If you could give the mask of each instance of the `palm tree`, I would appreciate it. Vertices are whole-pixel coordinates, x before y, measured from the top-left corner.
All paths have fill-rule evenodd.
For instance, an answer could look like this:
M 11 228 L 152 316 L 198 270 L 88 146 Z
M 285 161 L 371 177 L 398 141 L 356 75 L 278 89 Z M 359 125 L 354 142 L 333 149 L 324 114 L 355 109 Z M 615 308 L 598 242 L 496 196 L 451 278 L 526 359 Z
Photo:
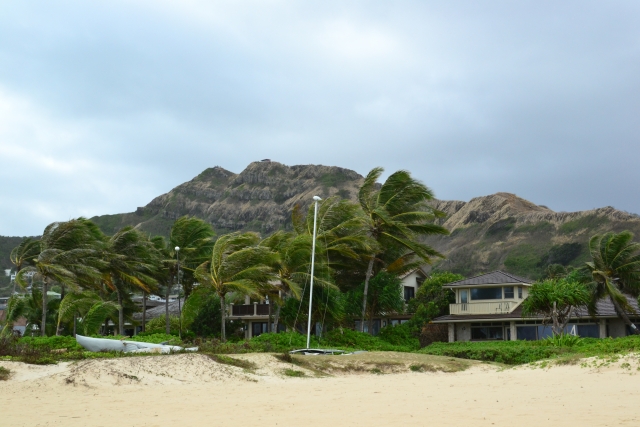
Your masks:
M 119 334 L 124 336 L 124 315 L 123 294 L 129 292 L 131 287 L 139 289 L 145 292 L 150 292 L 158 282 L 153 276 L 155 272 L 155 266 L 159 263 L 160 255 L 151 242 L 141 233 L 132 227 L 128 226 L 121 229 L 107 240 L 103 258 L 107 263 L 104 276 L 104 281 L 108 288 L 116 292 L 118 301 L 118 312 Z
M 25 296 L 21 295 L 17 295 L 13 294 L 7 301 L 7 305 L 5 311 L 5 320 L 3 328 L 1 332 L 0 331 L 0 336 L 5 336 L 11 334 L 12 332 L 13 325 L 19 318 L 24 317 L 27 306 Z
M 401 170 L 390 175 L 382 186 L 378 188 L 377 181 L 384 170 L 378 167 L 370 171 L 359 191 L 358 199 L 366 220 L 366 228 L 368 235 L 378 243 L 379 249 L 366 255 L 368 262 L 365 278 L 361 320 L 361 331 L 364 331 L 364 327 L 369 281 L 373 275 L 375 267 L 385 267 L 388 272 L 398 274 L 408 271 L 424 263 L 429 263 L 432 257 L 443 257 L 439 253 L 429 246 L 419 241 L 422 237 L 436 234 L 445 235 L 449 232 L 444 228 L 433 223 L 434 219 L 443 214 L 426 204 L 434 198 L 432 191 L 422 183 L 412 178 L 409 172 Z
M 250 232 L 242 233 L 236 232 L 219 237 L 213 246 L 211 258 L 196 268 L 195 277 L 201 285 L 211 287 L 216 293 L 220 299 L 221 317 L 221 340 L 226 342 L 225 319 L 226 306 L 225 299 L 227 294 L 231 292 L 239 292 L 244 294 L 253 295 L 257 294 L 260 287 L 275 279 L 271 266 L 277 260 L 277 255 L 265 246 L 257 246 L 261 238 L 255 233 Z
M 55 325 L 55 319 L 60 301 L 57 299 L 44 299 L 41 290 L 33 285 L 29 293 L 21 295 L 13 295 L 7 303 L 6 320 L 4 327 L 0 333 L 0 335 L 7 335 L 12 333 L 13 323 L 23 316 L 27 322 L 26 327 L 26 331 L 32 330 L 37 326 L 41 331 L 46 330 L 51 334 Z M 42 320 L 43 312 L 46 316 L 48 321 L 43 325 Z M 46 301 L 45 310 L 43 311 L 43 302 Z
M 260 242 L 260 245 L 268 248 L 279 255 L 272 266 L 275 276 L 274 285 L 264 290 L 269 297 L 270 309 L 272 304 L 277 306 L 273 323 L 275 331 L 277 332 L 281 307 L 283 302 L 287 297 L 292 296 L 299 299 L 301 295 L 301 287 L 300 283 L 306 279 L 307 267 L 309 263 L 309 258 L 308 245 L 302 243 L 295 233 L 280 230 L 274 233 Z M 268 332 L 271 332 L 271 317 L 270 319 Z
M 23 288 L 27 287 L 26 277 L 27 273 L 32 272 L 42 280 L 42 307 L 41 336 L 46 334 L 48 296 L 47 298 L 48 287 L 51 282 L 56 282 L 64 288 L 79 289 L 81 286 L 99 282 L 101 275 L 100 271 L 104 266 L 104 262 L 99 259 L 99 249 L 102 243 L 100 238 L 102 234 L 94 224 L 84 218 L 80 218 L 64 222 L 55 222 L 45 228 L 41 241 L 41 251 L 34 261 L 34 265 L 22 269 L 16 276 L 16 282 Z
M 186 298 L 192 290 L 195 267 L 209 259 L 215 233 L 209 223 L 194 217 L 184 216 L 177 219 L 172 227 L 168 243 L 158 236 L 152 241 L 163 257 L 163 266 L 160 272 L 160 280 L 166 283 L 165 305 L 166 333 L 170 334 L 169 298 L 172 285 L 178 282 L 178 267 L 183 274 L 182 280 Z
M 629 230 L 617 234 L 609 232 L 602 235 L 594 235 L 589 242 L 589 249 L 593 261 L 586 263 L 586 268 L 591 274 L 593 280 L 592 285 L 592 299 L 588 309 L 593 316 L 596 311 L 596 301 L 608 296 L 611 300 L 617 313 L 630 328 L 633 334 L 640 334 L 637 327 L 630 320 L 627 313 L 634 313 L 635 311 L 628 302 L 623 292 L 627 292 L 637 295 L 640 288 L 640 244 L 633 241 L 633 234 Z
M 18 273 L 26 266 L 33 265 L 41 250 L 40 242 L 32 238 L 25 238 L 20 244 L 11 251 L 10 256 L 10 260 L 16 267 L 16 273 Z M 16 283 L 14 280 L 12 292 L 12 296 L 15 292 L 15 287 Z
M 61 322 L 73 320 L 74 324 L 73 334 L 76 335 L 76 319 L 78 315 L 80 316 L 79 327 L 83 335 L 89 335 L 96 334 L 103 322 L 121 309 L 121 305 L 116 304 L 111 301 L 104 301 L 97 293 L 90 291 L 85 291 L 81 292 L 68 294 L 61 302 L 58 311 L 58 315 L 57 322 L 59 331 Z

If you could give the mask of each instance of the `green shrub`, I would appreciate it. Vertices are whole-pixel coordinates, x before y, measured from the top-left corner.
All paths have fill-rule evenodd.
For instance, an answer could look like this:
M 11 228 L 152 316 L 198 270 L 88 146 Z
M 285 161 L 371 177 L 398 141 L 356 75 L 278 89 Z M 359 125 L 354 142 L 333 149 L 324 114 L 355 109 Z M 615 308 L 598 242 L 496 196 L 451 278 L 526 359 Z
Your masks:
M 302 377 L 306 376 L 304 372 L 292 369 L 285 369 L 284 368 L 283 373 L 285 376 L 296 377 Z
M 415 337 L 408 322 L 403 324 L 394 326 L 390 325 L 381 329 L 378 337 L 382 340 L 394 345 L 404 346 L 416 350 L 420 348 L 420 344 L 419 339 Z
M 10 377 L 10 373 L 11 373 L 9 369 L 4 367 L 0 366 L 0 381 L 6 381 Z
M 252 339 L 251 342 L 260 346 L 260 348 L 267 352 L 285 352 L 296 349 L 306 348 L 306 336 L 296 332 L 285 332 L 281 333 L 266 333 Z M 310 347 L 315 348 L 320 346 L 316 337 L 312 336 L 311 338 Z
M 166 316 L 163 315 L 147 322 L 145 329 L 145 332 L 150 333 L 166 333 Z M 171 333 L 177 335 L 180 329 L 180 319 L 176 316 L 170 316 L 170 329 Z
M 573 347 L 581 343 L 583 339 L 578 336 L 567 334 L 560 334 L 562 335 L 552 336 L 548 337 L 540 341 L 542 344 L 555 346 L 558 347 Z
M 31 337 L 26 336 L 19 339 L 19 343 L 39 349 L 56 350 L 62 349 L 73 350 L 82 350 L 83 348 L 76 341 L 75 337 L 69 336 L 32 337 Z
M 499 341 L 497 342 L 467 342 L 445 343 L 434 343 L 420 350 L 419 353 L 484 361 L 488 361 L 514 365 L 528 363 L 557 356 L 563 353 L 563 349 L 557 347 L 534 345 L 536 342 L 516 341 Z
M 250 361 L 228 357 L 228 356 L 217 354 L 210 354 L 209 357 L 213 360 L 219 363 L 233 366 L 251 370 L 259 368 L 256 364 Z
M 391 351 L 410 352 L 415 348 L 402 345 L 395 345 L 383 340 L 378 337 L 349 329 L 335 329 L 328 332 L 323 339 L 322 343 L 328 346 L 340 349 L 350 349 L 372 351 Z
M 562 341 L 567 345 L 555 345 L 550 341 L 545 340 L 537 341 L 511 341 L 477 342 L 434 343 L 418 351 L 419 353 L 501 363 L 512 365 L 524 364 L 551 358 L 566 358 L 576 354 L 582 357 L 603 356 L 640 351 L 640 336 L 630 336 L 621 338 L 588 338 L 568 339 L 574 342 Z

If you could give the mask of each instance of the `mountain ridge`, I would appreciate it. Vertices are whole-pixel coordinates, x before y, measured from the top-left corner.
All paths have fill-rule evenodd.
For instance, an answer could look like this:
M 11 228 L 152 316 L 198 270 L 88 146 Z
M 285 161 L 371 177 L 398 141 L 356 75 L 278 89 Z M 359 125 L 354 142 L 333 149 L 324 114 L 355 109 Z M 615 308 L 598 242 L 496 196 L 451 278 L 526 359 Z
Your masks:
M 433 200 L 432 206 L 446 214 L 437 221 L 451 232 L 450 236 L 432 236 L 425 240 L 448 258 L 435 261 L 432 268 L 452 271 L 465 275 L 470 275 L 498 269 L 535 279 L 540 277 L 548 265 L 558 263 L 567 266 L 578 266 L 588 258 L 587 243 L 592 234 L 629 229 L 640 237 L 640 217 L 609 206 L 585 211 L 567 212 L 556 212 L 545 206 L 535 204 L 512 193 L 500 192 L 491 195 L 475 197 L 467 202 L 454 200 Z M 235 173 L 218 166 L 206 169 L 192 179 L 153 199 L 146 205 L 128 213 L 98 216 L 91 218 L 105 233 L 111 234 L 125 225 L 135 226 L 152 235 L 167 235 L 174 220 L 183 215 L 193 215 L 211 223 L 218 234 L 239 230 L 250 230 L 268 234 L 278 229 L 291 227 L 291 210 L 298 203 L 304 208 L 309 206 L 315 194 L 323 197 L 336 196 L 355 201 L 364 177 L 352 170 L 335 166 L 311 165 L 287 166 L 279 162 L 261 161 L 250 163 L 241 173 Z M 10 265 L 3 241 L 16 238 L 0 237 L 0 264 L 8 269 Z

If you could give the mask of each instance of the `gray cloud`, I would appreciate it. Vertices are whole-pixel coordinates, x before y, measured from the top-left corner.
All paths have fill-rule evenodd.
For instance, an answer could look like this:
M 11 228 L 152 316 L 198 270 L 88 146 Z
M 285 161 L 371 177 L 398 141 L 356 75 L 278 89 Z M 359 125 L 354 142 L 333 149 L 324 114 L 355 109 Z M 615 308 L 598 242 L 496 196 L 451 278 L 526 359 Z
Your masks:
M 392 2 L 209 2 L 195 1 L 77 2 L 56 3 L 5 2 L 0 7 L 0 177 L 2 181 L 0 235 L 39 234 L 47 222 L 79 216 L 130 211 L 216 164 L 239 173 L 250 161 L 267 157 L 289 164 L 329 164 L 352 168 L 363 174 L 378 164 L 390 171 L 407 168 L 433 188 L 440 199 L 465 199 L 506 190 L 557 210 L 578 210 L 607 205 L 640 213 L 633 190 L 640 177 L 637 165 L 640 103 L 640 6 L 635 2 Z

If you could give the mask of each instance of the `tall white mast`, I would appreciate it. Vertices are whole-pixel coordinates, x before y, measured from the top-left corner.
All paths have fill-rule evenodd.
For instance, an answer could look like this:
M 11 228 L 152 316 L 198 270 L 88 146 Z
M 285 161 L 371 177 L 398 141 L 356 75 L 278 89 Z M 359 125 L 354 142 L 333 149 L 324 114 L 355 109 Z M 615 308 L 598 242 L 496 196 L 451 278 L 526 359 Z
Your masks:
M 315 202 L 314 212 L 313 235 L 312 246 L 311 267 L 310 274 L 311 272 L 310 285 L 309 312 L 308 315 L 308 324 L 307 341 L 306 348 L 309 349 L 310 347 L 310 337 L 312 318 L 312 300 L 313 292 L 314 270 L 315 253 L 316 237 L 316 226 L 318 205 L 318 201 L 323 200 L 319 197 L 314 195 L 313 199 Z

